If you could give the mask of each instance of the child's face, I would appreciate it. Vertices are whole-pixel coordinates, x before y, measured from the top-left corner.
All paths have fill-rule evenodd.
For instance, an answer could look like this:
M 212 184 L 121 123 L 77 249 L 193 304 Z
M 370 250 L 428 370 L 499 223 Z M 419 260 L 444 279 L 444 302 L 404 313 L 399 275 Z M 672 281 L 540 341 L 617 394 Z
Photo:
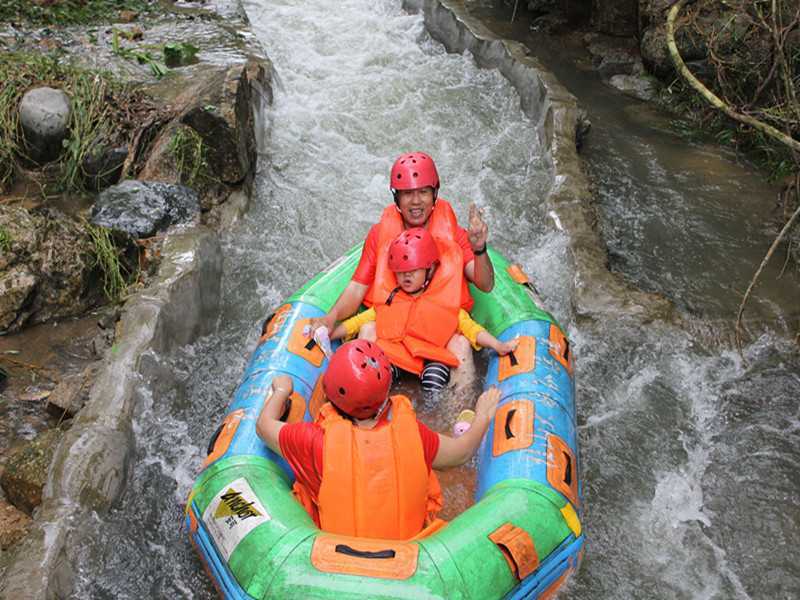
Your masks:
M 396 272 L 396 278 L 401 289 L 405 292 L 411 294 L 420 290 L 425 283 L 426 269 L 422 268 L 404 272 Z

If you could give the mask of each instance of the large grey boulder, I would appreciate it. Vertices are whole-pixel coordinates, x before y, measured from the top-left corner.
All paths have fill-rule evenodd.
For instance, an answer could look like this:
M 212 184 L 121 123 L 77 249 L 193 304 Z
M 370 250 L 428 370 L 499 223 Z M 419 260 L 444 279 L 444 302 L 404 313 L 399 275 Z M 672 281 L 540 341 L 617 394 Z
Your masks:
M 57 159 L 62 152 L 62 142 L 67 136 L 71 111 L 70 100 L 66 93 L 61 90 L 48 87 L 33 88 L 25 93 L 20 102 L 19 111 L 19 118 L 24 137 L 27 156 L 36 163 L 43 164 Z
M 92 209 L 91 220 L 93 224 L 124 232 L 136 238 L 149 238 L 173 224 L 191 222 L 200 213 L 200 203 L 197 193 L 185 186 L 165 183 L 127 180 L 100 193 Z

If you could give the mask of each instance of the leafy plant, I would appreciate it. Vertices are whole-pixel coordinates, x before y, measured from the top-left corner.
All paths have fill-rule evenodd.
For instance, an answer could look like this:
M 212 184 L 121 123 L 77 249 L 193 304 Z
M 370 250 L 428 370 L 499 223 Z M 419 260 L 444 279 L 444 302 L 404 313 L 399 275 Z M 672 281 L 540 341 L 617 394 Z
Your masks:
M 115 28 L 112 33 L 112 53 L 127 60 L 135 60 L 140 64 L 147 64 L 152 74 L 159 79 L 165 75 L 168 70 L 167 66 L 156 57 L 145 50 L 126 48 L 120 44 L 120 30 Z
M 163 48 L 163 52 L 166 65 L 170 67 L 184 66 L 192 63 L 199 49 L 191 44 L 186 42 L 166 43 Z

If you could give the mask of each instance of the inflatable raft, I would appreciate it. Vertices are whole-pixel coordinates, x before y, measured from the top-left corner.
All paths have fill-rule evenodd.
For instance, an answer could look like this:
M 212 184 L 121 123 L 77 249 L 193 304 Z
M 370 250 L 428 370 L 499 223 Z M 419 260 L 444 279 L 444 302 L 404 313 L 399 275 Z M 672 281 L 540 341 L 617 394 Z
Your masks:
M 325 314 L 350 279 L 362 250 L 359 245 L 299 290 L 269 318 L 228 411 L 211 442 L 209 452 L 187 502 L 186 519 L 190 537 L 222 598 L 410 598 L 484 599 L 551 597 L 577 567 L 582 553 L 580 464 L 578 456 L 572 355 L 567 338 L 555 320 L 540 307 L 532 287 L 521 270 L 490 249 L 496 276 L 495 289 L 488 295 L 472 288 L 476 303 L 471 315 L 502 341 L 520 337 L 518 349 L 506 358 L 491 354 L 485 385 L 498 385 L 503 396 L 478 453 L 476 503 L 439 530 L 422 539 L 390 541 L 340 536 L 321 532 L 290 492 L 294 477 L 286 462 L 267 448 L 256 435 L 255 426 L 273 377 L 280 372 L 293 376 L 294 390 L 285 420 L 313 419 L 322 403 L 321 376 L 328 362 L 320 348 L 302 334 L 308 319 Z

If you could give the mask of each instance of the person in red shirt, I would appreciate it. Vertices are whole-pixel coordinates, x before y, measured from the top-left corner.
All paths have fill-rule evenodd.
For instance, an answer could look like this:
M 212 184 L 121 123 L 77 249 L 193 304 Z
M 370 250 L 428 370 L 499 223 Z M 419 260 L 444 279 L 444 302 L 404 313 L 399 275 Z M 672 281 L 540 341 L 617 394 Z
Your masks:
M 422 151 L 402 154 L 395 162 L 391 170 L 389 187 L 394 197 L 394 205 L 385 209 L 380 222 L 371 227 L 364 244 L 360 261 L 351 280 L 326 316 L 311 321 L 312 331 L 323 325 L 333 332 L 337 322 L 354 314 L 363 302 L 369 306 L 373 304 L 371 296 L 375 280 L 377 267 L 391 242 L 402 230 L 417 227 L 427 227 L 438 238 L 445 238 L 457 243 L 462 252 L 465 282 L 462 294 L 462 307 L 470 311 L 472 301 L 465 283 L 470 281 L 481 291 L 490 292 L 494 285 L 494 271 L 486 249 L 488 227 L 482 217 L 482 212 L 472 203 L 469 208 L 469 230 L 458 226 L 452 209 L 447 201 L 438 197 L 440 179 L 433 159 Z M 471 364 L 471 350 L 469 342 L 462 336 L 456 336 L 451 349 L 467 369 Z M 374 324 L 366 326 L 360 337 L 375 339 Z
M 365 340 L 356 340 L 342 345 L 333 355 L 323 379 L 323 387 L 328 401 L 321 409 L 315 422 L 287 424 L 279 420 L 292 389 L 292 379 L 282 374 L 274 378 L 270 394 L 257 421 L 256 431 L 267 446 L 286 459 L 295 475 L 295 493 L 318 526 L 325 531 L 345 535 L 389 539 L 410 539 L 432 524 L 441 505 L 441 493 L 432 468 L 441 469 L 462 465 L 474 454 L 495 413 L 500 393 L 494 386 L 478 397 L 475 410 L 476 416 L 469 430 L 457 438 L 433 432 L 417 420 L 410 401 L 403 396 L 388 396 L 391 377 L 389 361 L 377 345 Z

